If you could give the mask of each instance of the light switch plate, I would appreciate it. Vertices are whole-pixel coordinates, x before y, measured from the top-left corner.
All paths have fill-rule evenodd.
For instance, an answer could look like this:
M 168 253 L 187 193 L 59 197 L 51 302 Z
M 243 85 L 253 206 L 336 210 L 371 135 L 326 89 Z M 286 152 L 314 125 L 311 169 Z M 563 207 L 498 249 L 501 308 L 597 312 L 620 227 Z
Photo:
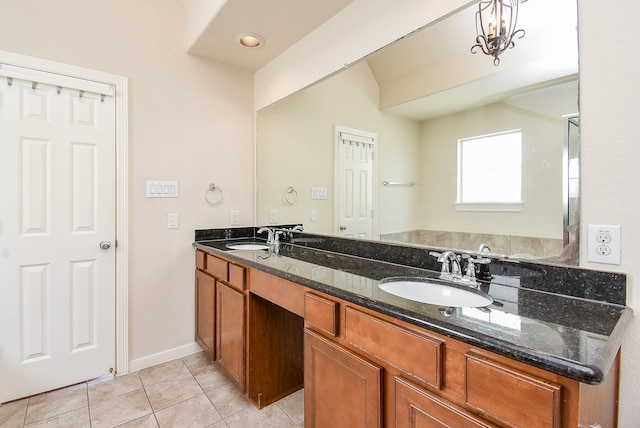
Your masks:
M 168 214 L 168 228 L 171 229 L 178 229 L 179 227 L 179 217 L 177 213 L 172 213 Z
M 312 187 L 311 192 L 311 199 L 327 200 L 327 188 L 321 187 Z
M 146 181 L 146 196 L 149 198 L 178 198 L 178 181 Z
M 239 225 L 240 223 L 240 212 L 236 210 L 232 211 L 231 210 L 230 223 L 233 226 Z

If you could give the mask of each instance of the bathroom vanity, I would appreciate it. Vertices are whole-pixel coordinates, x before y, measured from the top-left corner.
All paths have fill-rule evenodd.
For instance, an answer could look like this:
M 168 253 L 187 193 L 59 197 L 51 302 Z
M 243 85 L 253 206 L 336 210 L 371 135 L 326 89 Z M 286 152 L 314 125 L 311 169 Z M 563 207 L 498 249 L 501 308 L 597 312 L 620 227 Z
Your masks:
M 492 280 L 479 284 L 495 300 L 490 306 L 478 308 L 446 307 L 411 301 L 380 290 L 378 280 L 400 276 L 438 279 L 440 269 L 428 249 L 295 233 L 291 240 L 275 249 L 231 250 L 229 244 L 256 240 L 254 228 L 236 231 L 233 239 L 222 239 L 217 230 L 196 231 L 196 339 L 201 346 L 258 409 L 305 387 L 305 427 L 318 427 L 447 426 L 466 427 L 541 427 L 616 426 L 619 355 L 621 338 L 633 314 L 624 305 L 625 275 L 513 262 L 495 263 Z M 554 281 L 564 282 L 570 294 L 554 293 Z

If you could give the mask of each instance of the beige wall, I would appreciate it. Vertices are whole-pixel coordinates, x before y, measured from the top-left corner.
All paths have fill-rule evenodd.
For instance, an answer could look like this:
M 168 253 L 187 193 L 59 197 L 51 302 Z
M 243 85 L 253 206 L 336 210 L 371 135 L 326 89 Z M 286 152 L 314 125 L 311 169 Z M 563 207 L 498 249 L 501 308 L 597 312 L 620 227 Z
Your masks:
M 640 80 L 637 75 L 640 68 L 640 27 L 636 22 L 640 12 L 640 3 L 635 0 L 620 0 L 613 9 L 609 3 L 589 0 L 578 0 L 579 9 L 580 91 L 582 162 L 582 214 L 581 234 L 586 237 L 587 224 L 619 224 L 622 231 L 622 264 L 618 266 L 587 263 L 586 258 L 586 241 L 582 239 L 581 256 L 583 266 L 604 270 L 628 272 L 628 303 L 636 312 L 640 311 L 640 293 L 637 279 L 640 275 L 640 223 L 637 219 L 640 211 L 640 197 L 636 189 L 640 176 L 638 166 L 640 162 L 640 117 L 637 113 L 637 101 L 640 97 Z M 334 41 L 335 35 L 317 33 L 310 44 L 300 43 L 288 55 L 282 56 L 256 73 L 256 106 L 261 107 L 294 91 L 338 69 L 340 62 L 348 63 L 357 58 L 362 49 L 351 37 L 346 37 L 334 62 L 330 63 L 313 49 L 305 50 L 323 36 Z M 625 335 L 622 351 L 622 379 L 620 389 L 620 427 L 634 427 L 640 419 L 640 409 L 637 405 L 640 400 L 640 323 L 636 320 Z M 380 33 L 376 27 L 349 29 L 370 47 L 378 48 L 393 40 L 388 27 L 399 33 L 412 31 L 418 15 L 427 21 L 430 14 L 443 8 L 447 11 L 454 6 L 446 0 L 435 0 L 431 2 L 422 2 L 431 12 L 422 11 L 419 5 L 405 9 L 399 4 L 394 3 L 394 18 L 383 26 L 383 42 L 378 45 Z M 363 23 L 380 19 L 380 11 L 362 9 L 359 16 Z M 372 35 L 372 39 L 367 38 L 366 30 Z M 406 19 L 397 19 L 402 14 Z M 317 75 L 328 68 L 328 72 Z
M 194 304 L 193 289 L 193 232 L 195 228 L 223 227 L 229 225 L 231 209 L 240 210 L 242 225 L 253 225 L 253 95 L 251 74 L 226 65 L 189 56 L 184 49 L 182 12 L 173 0 L 63 0 L 54 2 L 39 0 L 0 0 L 0 49 L 127 76 L 129 80 L 129 155 L 130 251 L 129 268 L 130 360 L 137 360 L 193 343 Z M 175 180 L 179 182 L 179 199 L 146 199 L 145 180 Z M 209 182 L 214 182 L 225 190 L 225 202 L 217 208 L 209 207 L 202 198 Z M 167 213 L 179 213 L 180 229 L 167 229 Z
M 416 122 L 380 112 L 378 108 L 378 86 L 366 62 L 362 62 L 318 84 L 298 92 L 258 113 L 257 132 L 259 136 L 257 154 L 259 160 L 257 183 L 258 193 L 258 225 L 269 225 L 269 211 L 276 210 L 278 223 L 304 223 L 306 232 L 335 234 L 337 230 L 334 223 L 334 166 L 335 140 L 334 131 L 336 125 L 377 133 L 377 178 L 374 185 L 378 200 L 376 214 L 380 234 L 398 230 L 408 230 L 416 228 L 415 189 L 382 187 L 382 181 L 416 181 L 418 173 L 418 126 Z M 310 200 L 311 186 L 328 188 L 328 200 Z M 299 192 L 299 201 L 294 205 L 288 205 L 282 196 L 290 185 Z M 318 222 L 310 222 L 310 210 L 317 210 Z M 399 206 L 407 208 L 402 210 L 388 209 Z
M 628 273 L 627 304 L 633 308 L 636 316 L 623 342 L 620 399 L 620 427 L 635 427 L 640 419 L 640 324 L 640 244 L 640 225 L 638 214 L 640 210 L 640 196 L 636 190 L 640 181 L 640 145 L 638 140 L 640 133 L 640 117 L 637 112 L 637 103 L 640 98 L 640 46 L 636 43 L 640 36 L 640 28 L 637 19 L 640 14 L 640 3 L 635 0 L 620 0 L 613 9 L 608 3 L 580 0 L 579 5 L 581 148 L 582 225 L 581 234 L 586 237 L 587 224 L 621 224 L 622 266 L 610 266 L 583 262 L 587 266 L 600 269 L 622 271 Z M 586 261 L 586 245 L 581 245 L 581 259 Z M 614 33 L 602 32 L 603 28 L 617 29 Z
M 563 151 L 565 126 L 563 121 L 500 103 L 473 109 L 421 122 L 421 150 L 420 154 L 421 172 L 421 228 L 431 230 L 468 232 L 562 239 L 562 220 L 563 215 L 562 192 Z M 456 211 L 455 206 L 457 191 L 457 139 L 513 130 L 522 129 L 522 212 L 471 212 Z

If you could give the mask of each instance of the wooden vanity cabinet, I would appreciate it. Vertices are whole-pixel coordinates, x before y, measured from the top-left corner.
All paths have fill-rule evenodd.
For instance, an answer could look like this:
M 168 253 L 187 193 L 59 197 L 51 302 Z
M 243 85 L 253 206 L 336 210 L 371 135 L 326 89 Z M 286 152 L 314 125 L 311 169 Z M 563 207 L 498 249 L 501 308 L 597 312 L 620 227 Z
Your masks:
M 207 253 L 197 250 L 196 255 L 195 288 L 195 337 L 196 341 L 211 360 L 215 359 L 215 308 L 216 280 L 211 273 L 207 271 Z
M 261 408 L 301 388 L 305 387 L 305 427 L 485 427 L 572 428 L 584 426 L 616 426 L 619 355 L 601 385 L 588 385 L 470 345 L 255 269 L 251 269 L 198 250 L 196 254 L 196 340 L 255 406 Z
M 247 296 L 246 287 L 246 268 L 242 266 L 220 259 L 216 259 L 225 263 L 226 269 L 221 268 L 222 273 L 226 271 L 227 278 L 216 282 L 216 304 L 215 308 L 216 328 L 216 362 L 222 371 L 224 371 L 241 392 L 245 393 L 245 360 L 246 300 Z
M 215 279 L 200 270 L 196 270 L 195 279 L 195 289 L 196 299 L 195 310 L 196 314 L 195 325 L 195 335 L 196 341 L 210 359 L 215 360 Z
M 204 252 L 196 249 L 196 340 L 203 350 L 229 377 L 241 391 L 245 391 L 245 340 L 246 318 L 246 268 L 219 257 Z
M 217 285 L 216 300 L 216 362 L 243 394 L 245 390 L 245 297 L 244 293 L 220 281 Z
M 304 370 L 305 384 L 305 428 L 342 427 L 348 428 L 357 427 L 383 427 L 382 412 L 382 368 L 362 357 L 326 339 L 306 328 L 305 333 L 305 366 Z
M 328 410 L 334 424 L 341 420 L 339 414 L 328 409 L 346 407 L 352 418 L 360 419 L 351 426 L 377 427 L 379 422 L 359 408 L 349 396 L 358 397 L 357 403 L 365 402 L 365 387 L 382 384 L 381 398 L 377 406 L 368 401 L 367 410 L 376 409 L 376 413 L 383 416 L 383 425 L 391 427 L 486 427 L 573 428 L 592 425 L 615 426 L 617 408 L 616 403 L 618 378 L 616 362 L 602 385 L 593 387 L 472 346 L 339 299 L 310 290 L 305 297 L 306 308 L 305 325 L 305 416 L 311 418 L 310 426 L 335 426 L 326 421 L 316 424 Z M 377 375 L 370 377 L 355 374 L 364 367 L 376 367 Z

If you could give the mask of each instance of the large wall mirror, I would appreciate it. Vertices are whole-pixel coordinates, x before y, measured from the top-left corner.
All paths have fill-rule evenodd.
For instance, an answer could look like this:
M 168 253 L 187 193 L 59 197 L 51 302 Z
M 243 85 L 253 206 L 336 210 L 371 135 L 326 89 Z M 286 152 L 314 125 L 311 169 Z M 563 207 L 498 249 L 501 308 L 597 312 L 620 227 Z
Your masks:
M 500 66 L 494 66 L 492 57 L 469 51 L 475 40 L 475 4 L 430 24 L 345 69 L 257 112 L 257 224 L 303 223 L 307 232 L 329 235 L 358 237 L 472 251 L 484 242 L 493 252 L 530 260 L 576 264 L 579 211 L 579 150 L 577 13 L 576 0 L 537 0 L 524 2 L 520 7 L 518 26 L 527 32 L 524 38 L 516 40 L 515 47 L 502 54 Z M 515 203 L 459 203 L 460 140 L 510 132 L 519 131 L 521 138 L 518 162 L 504 160 L 509 167 L 519 162 L 520 200 Z M 471 164 L 482 165 L 506 152 L 489 148 L 474 155 Z M 501 188 L 513 183 L 509 180 L 496 184 L 476 178 L 477 187 Z

